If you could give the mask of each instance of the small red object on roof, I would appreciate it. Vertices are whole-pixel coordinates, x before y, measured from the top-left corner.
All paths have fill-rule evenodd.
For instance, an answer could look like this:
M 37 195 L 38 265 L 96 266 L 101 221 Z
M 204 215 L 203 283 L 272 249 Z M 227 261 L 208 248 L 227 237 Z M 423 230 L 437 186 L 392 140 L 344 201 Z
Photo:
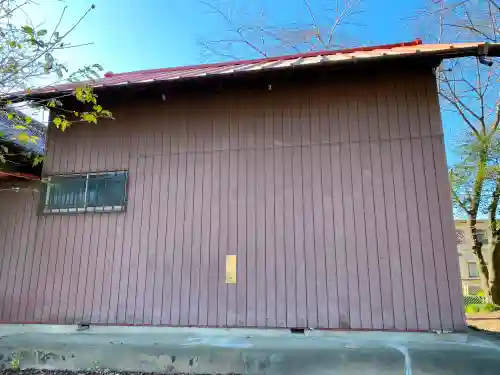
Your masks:
M 109 71 L 105 73 L 104 76 L 106 78 L 114 77 L 113 76 L 113 72 Z

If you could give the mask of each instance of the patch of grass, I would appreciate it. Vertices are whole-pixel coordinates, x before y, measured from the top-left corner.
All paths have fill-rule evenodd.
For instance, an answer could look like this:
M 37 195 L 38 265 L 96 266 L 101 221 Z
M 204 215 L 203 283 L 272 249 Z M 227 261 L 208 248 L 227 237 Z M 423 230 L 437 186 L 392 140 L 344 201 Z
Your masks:
M 499 305 L 491 304 L 493 303 L 488 303 L 483 306 L 483 311 L 485 312 L 489 312 L 500 311 L 500 307 Z
M 11 368 L 12 370 L 16 370 L 16 371 L 20 370 L 20 360 L 17 358 L 13 358 L 11 362 Z
M 482 313 L 498 311 L 500 311 L 500 306 L 494 304 L 488 303 L 485 303 L 481 304 L 470 304 L 466 306 L 465 311 L 465 312 L 469 314 Z

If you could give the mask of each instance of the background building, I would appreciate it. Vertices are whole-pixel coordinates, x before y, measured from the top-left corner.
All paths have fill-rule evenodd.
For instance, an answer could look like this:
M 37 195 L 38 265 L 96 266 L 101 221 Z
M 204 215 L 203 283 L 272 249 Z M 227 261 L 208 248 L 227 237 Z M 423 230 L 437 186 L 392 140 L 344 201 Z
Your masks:
M 457 247 L 459 258 L 459 263 L 463 295 L 475 295 L 481 291 L 479 272 L 474 255 L 472 251 L 472 239 L 470 231 L 467 225 L 467 220 L 455 220 Z M 478 220 L 477 225 L 480 237 L 483 244 L 483 252 L 485 260 L 488 261 L 489 257 L 487 245 L 489 236 L 489 226 L 487 220 Z

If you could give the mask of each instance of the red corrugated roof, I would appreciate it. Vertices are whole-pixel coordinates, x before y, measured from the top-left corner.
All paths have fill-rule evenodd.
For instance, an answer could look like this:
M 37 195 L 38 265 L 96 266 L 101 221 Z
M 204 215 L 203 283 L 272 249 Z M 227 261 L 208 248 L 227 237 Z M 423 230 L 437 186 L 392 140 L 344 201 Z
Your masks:
M 12 177 L 24 179 L 33 180 L 41 180 L 40 176 L 35 175 L 33 174 L 17 172 L 14 172 L 0 171 L 0 179 L 8 178 L 12 178 Z
M 228 74 L 242 74 L 247 72 L 291 68 L 299 66 L 308 66 L 318 64 L 333 64 L 347 61 L 373 59 L 390 56 L 397 57 L 427 55 L 434 55 L 443 58 L 478 55 L 480 48 L 488 45 L 485 43 L 431 44 L 424 44 L 418 39 L 411 42 L 328 51 L 321 51 L 275 57 L 190 66 L 145 70 L 126 73 L 106 73 L 103 78 L 95 80 L 47 87 L 33 91 L 38 92 L 54 92 L 71 91 L 78 87 L 86 84 L 96 88 L 105 87 L 111 87 L 195 78 L 214 76 Z M 498 51 L 499 44 L 492 45 L 487 46 L 492 46 Z

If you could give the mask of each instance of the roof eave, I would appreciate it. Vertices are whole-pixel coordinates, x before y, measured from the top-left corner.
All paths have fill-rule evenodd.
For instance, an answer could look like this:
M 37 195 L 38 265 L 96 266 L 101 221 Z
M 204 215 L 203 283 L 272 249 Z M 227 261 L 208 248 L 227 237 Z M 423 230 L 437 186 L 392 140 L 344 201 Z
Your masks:
M 336 61 L 324 61 L 308 65 L 294 65 L 258 70 L 237 70 L 231 73 L 224 74 L 223 77 L 239 77 L 254 74 L 265 74 L 269 72 L 277 72 L 328 67 L 333 69 L 337 67 L 340 69 L 345 69 L 353 64 L 362 63 L 368 64 L 388 60 L 397 60 L 406 61 L 422 59 L 435 60 L 437 66 L 442 60 L 446 59 L 466 57 L 496 57 L 500 56 L 500 43 L 493 44 L 485 43 L 483 44 L 457 49 L 453 48 L 438 51 L 434 50 L 428 51 L 424 50 L 415 52 L 404 54 L 383 54 L 379 56 L 365 57 L 355 57 L 348 59 Z M 217 74 L 209 74 L 202 76 L 194 76 L 180 77 L 174 80 L 157 80 L 153 79 L 146 82 L 133 82 L 105 85 L 107 84 L 93 86 L 96 92 L 102 92 L 110 89 L 114 89 L 149 86 L 156 84 L 167 84 L 177 82 L 202 80 L 223 75 Z M 64 89 L 57 89 L 55 86 L 52 91 L 36 92 L 29 95 L 22 96 L 20 100 L 24 100 L 36 97 L 46 98 L 63 93 L 74 91 L 75 87 Z

